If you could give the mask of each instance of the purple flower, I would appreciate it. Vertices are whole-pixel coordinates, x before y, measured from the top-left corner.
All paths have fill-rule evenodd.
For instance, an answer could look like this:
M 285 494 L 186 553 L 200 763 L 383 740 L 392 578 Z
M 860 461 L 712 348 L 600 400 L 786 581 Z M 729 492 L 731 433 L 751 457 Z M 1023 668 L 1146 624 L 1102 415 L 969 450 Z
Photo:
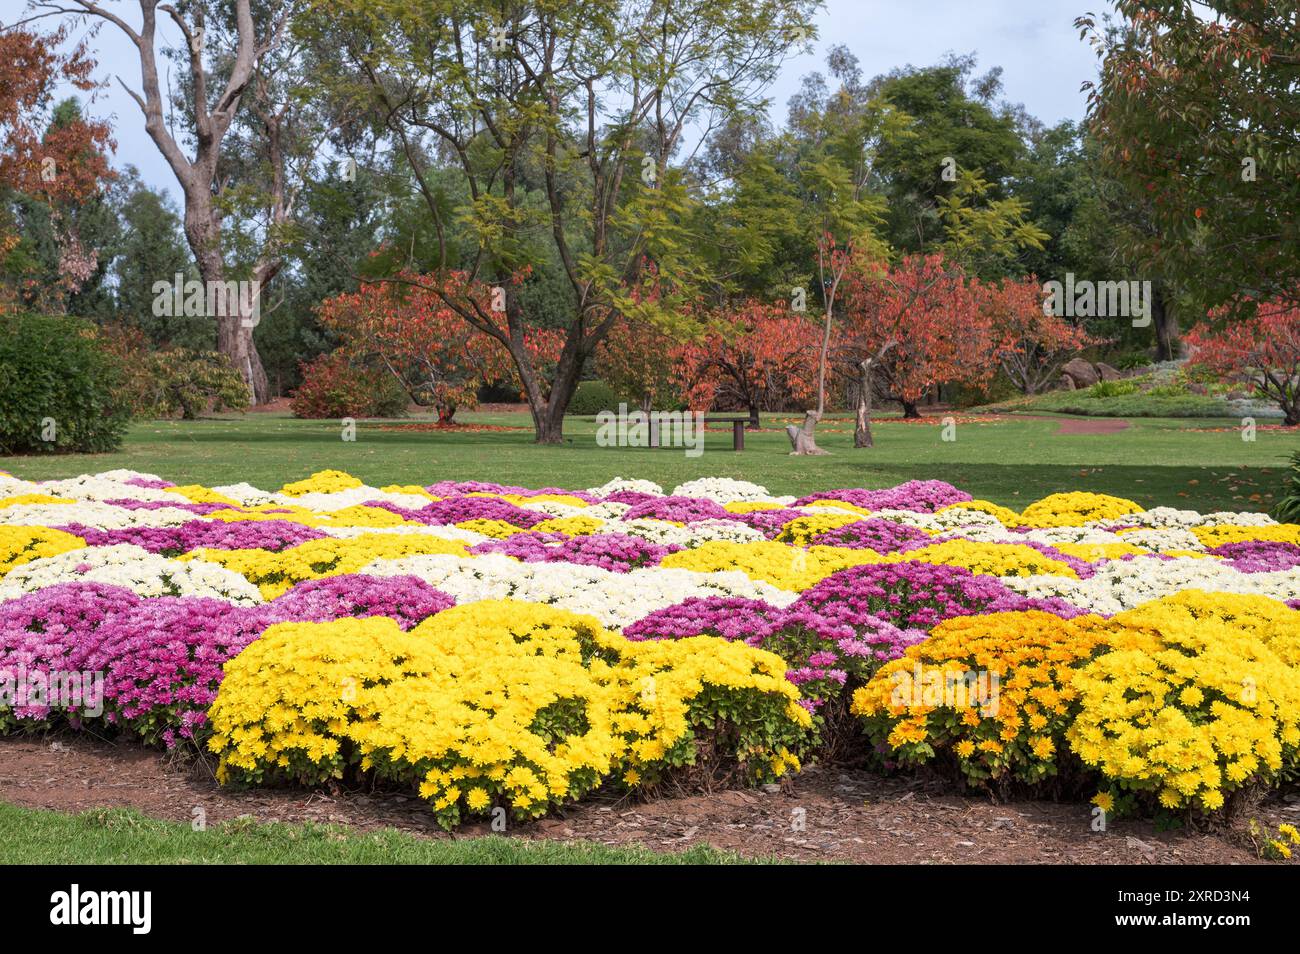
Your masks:
M 951 504 L 973 500 L 970 495 L 943 481 L 935 480 L 922 481 L 912 480 L 891 488 L 881 490 L 845 489 L 820 492 L 805 496 L 795 502 L 794 506 L 804 506 L 816 500 L 834 499 L 870 510 L 889 509 L 933 513 Z
M 598 567 L 616 572 L 626 572 L 632 569 L 658 565 L 664 557 L 683 548 L 676 545 L 659 545 L 622 533 L 602 533 L 570 537 L 561 533 L 523 532 L 502 540 L 489 540 L 470 548 L 470 554 L 501 553 L 526 562 L 561 562 Z
M 567 490 L 562 488 L 548 487 L 537 489 L 479 481 L 440 481 L 425 488 L 431 495 L 444 498 L 475 493 L 484 493 L 531 497 L 546 495 L 562 495 L 579 498 L 588 503 L 597 503 L 598 498 L 584 491 Z
M 700 635 L 711 635 L 756 646 L 780 627 L 783 614 L 780 609 L 763 601 L 736 597 L 715 596 L 711 597 L 691 597 L 682 602 L 653 612 L 624 629 L 623 637 L 632 640 L 683 638 Z
M 1234 568 L 1241 572 L 1250 573 L 1284 570 L 1300 566 L 1300 546 L 1292 543 L 1253 540 L 1225 544 L 1209 550 L 1210 554 L 1222 557 Z
M 289 620 L 323 622 L 349 617 L 385 616 L 396 620 L 403 629 L 409 629 L 425 619 L 454 605 L 454 598 L 426 582 L 410 575 L 376 576 L 365 574 L 343 574 L 299 583 L 261 609 L 265 625 Z
M 366 505 L 387 510 L 409 520 L 431 525 L 451 525 L 473 520 L 499 520 L 526 529 L 548 519 L 548 515 L 520 507 L 507 501 L 489 497 L 455 496 L 432 502 L 417 510 L 402 507 L 386 501 L 372 501 Z
M 263 549 L 275 552 L 327 535 L 321 531 L 298 523 L 277 520 L 253 521 L 194 520 L 175 527 L 132 527 L 110 530 L 101 530 L 77 524 L 72 524 L 59 528 L 84 538 L 89 546 L 109 546 L 117 544 L 133 544 L 152 552 L 171 557 L 201 548 L 224 549 Z
M 943 620 L 957 616 L 1030 609 L 1041 609 L 1067 618 L 1082 614 L 1083 610 L 1057 598 L 1046 600 L 1029 599 L 1008 588 L 995 577 L 974 574 L 966 568 L 918 562 L 854 566 L 827 577 L 801 595 L 793 606 L 811 608 L 830 620 L 858 629 L 882 617 L 900 627 L 929 629 Z
M 622 520 L 645 519 L 656 519 L 684 523 L 718 519 L 734 521 L 738 518 L 711 499 L 676 496 L 655 497 L 633 506 L 623 514 Z
M 811 540 L 812 544 L 859 549 L 869 549 L 882 554 L 893 553 L 907 548 L 910 543 L 924 546 L 933 543 L 935 539 L 921 529 L 885 519 L 871 518 L 862 520 L 821 533 Z
M 178 496 L 176 502 L 166 501 L 143 501 L 130 498 L 121 498 L 103 501 L 104 503 L 129 510 L 139 510 L 178 509 L 188 511 L 200 516 L 205 516 L 220 510 L 233 510 L 238 508 L 229 504 L 217 502 L 199 503 L 192 503 Z

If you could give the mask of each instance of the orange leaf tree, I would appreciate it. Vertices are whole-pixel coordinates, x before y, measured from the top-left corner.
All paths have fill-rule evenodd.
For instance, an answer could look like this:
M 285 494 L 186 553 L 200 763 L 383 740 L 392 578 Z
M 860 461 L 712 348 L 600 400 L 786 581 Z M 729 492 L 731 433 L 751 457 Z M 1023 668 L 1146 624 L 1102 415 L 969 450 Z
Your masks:
M 492 288 L 469 280 L 463 271 L 423 276 L 403 271 L 396 279 L 363 283 L 357 292 L 338 295 L 323 302 L 319 310 L 320 322 L 340 336 L 342 348 L 356 361 L 378 363 L 396 378 L 416 403 L 437 408 L 440 423 L 450 423 L 458 407 L 474 407 L 479 387 L 514 378 L 514 364 L 508 351 L 492 338 L 479 332 L 447 300 L 471 302 L 483 314 L 492 315 Z M 558 334 L 538 330 L 524 344 L 535 366 L 553 358 L 558 349 Z
M 995 356 L 1005 374 L 1024 395 L 1036 394 L 1059 376 L 1060 368 L 1069 357 L 1083 348 L 1100 342 L 1079 327 L 1045 309 L 1043 290 L 1035 277 L 1017 281 L 1006 279 L 997 284 L 989 283 L 983 286 L 985 307 L 991 324 Z
M 818 330 L 805 317 L 786 308 L 783 303 L 768 304 L 749 299 L 735 307 L 719 311 L 707 324 L 711 331 L 676 348 L 674 379 L 693 409 L 706 410 L 719 401 L 742 406 L 750 413 L 750 426 L 758 427 L 760 410 L 785 409 L 797 400 L 808 401 L 816 394 L 818 367 Z
M 1300 426 L 1300 307 L 1272 302 L 1258 304 L 1252 316 L 1236 320 L 1217 330 L 1209 323 L 1198 324 L 1185 339 L 1194 350 L 1194 363 L 1228 379 L 1248 384 L 1263 398 L 1277 404 L 1282 411 L 1286 426 Z
M 979 283 L 969 278 L 961 268 L 938 254 L 908 256 L 895 266 L 860 257 L 844 278 L 841 319 L 836 345 L 838 364 L 856 381 L 857 403 L 856 447 L 871 446 L 870 421 L 872 394 L 877 390 L 886 399 L 901 402 L 908 417 L 918 417 L 917 402 L 932 385 L 951 382 L 981 382 L 993 373 L 991 320 L 984 306 L 985 293 Z
M 90 77 L 94 64 L 82 44 L 63 52 L 67 30 L 44 34 L 21 27 L 0 30 L 0 194 L 9 189 L 48 204 L 60 247 L 61 279 L 56 293 L 73 293 L 94 269 L 94 250 L 84 250 L 68 213 L 74 205 L 97 193 L 111 175 L 105 152 L 113 147 L 108 124 L 83 119 L 77 110 L 69 111 L 70 118 L 60 119 L 50 109 L 58 85 L 65 82 L 85 92 L 96 87 Z M 0 268 L 20 240 L 0 205 Z M 37 289 L 48 295 L 51 289 Z

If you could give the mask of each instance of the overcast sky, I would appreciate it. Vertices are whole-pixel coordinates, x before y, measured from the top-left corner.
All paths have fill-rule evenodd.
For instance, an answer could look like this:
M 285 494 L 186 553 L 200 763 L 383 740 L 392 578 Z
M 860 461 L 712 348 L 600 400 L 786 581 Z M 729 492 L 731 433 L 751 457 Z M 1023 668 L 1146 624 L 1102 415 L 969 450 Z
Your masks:
M 992 66 L 1003 66 L 1004 98 L 1024 104 L 1030 113 L 1049 125 L 1064 119 L 1081 120 L 1086 106 L 1080 83 L 1096 76 L 1097 58 L 1072 25 L 1076 15 L 1108 8 L 1107 0 L 829 0 L 818 18 L 819 35 L 812 52 L 790 59 L 770 93 L 773 119 L 783 123 L 788 99 L 798 89 L 800 77 L 823 66 L 826 47 L 839 42 L 846 45 L 858 56 L 865 78 L 909 64 L 920 67 L 934 64 L 950 53 L 977 53 L 979 75 Z M 114 165 L 136 164 L 147 182 L 178 196 L 173 176 L 144 131 L 139 109 L 115 81 L 90 109 L 95 115 L 113 117 L 118 148 Z M 104 26 L 93 43 L 102 76 L 120 76 L 133 88 L 139 88 L 139 67 L 134 48 L 111 26 Z M 12 23 L 21 7 L 21 0 L 0 0 L 1 19 Z M 110 0 L 111 6 L 125 13 L 137 4 Z M 171 24 L 160 18 L 165 37 Z M 138 11 L 129 21 L 138 23 Z

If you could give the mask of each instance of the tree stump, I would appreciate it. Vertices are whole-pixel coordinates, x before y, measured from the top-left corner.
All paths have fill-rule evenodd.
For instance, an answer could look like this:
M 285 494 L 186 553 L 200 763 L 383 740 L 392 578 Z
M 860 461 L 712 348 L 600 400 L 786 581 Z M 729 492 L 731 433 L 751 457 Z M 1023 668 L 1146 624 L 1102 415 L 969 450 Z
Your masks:
M 813 410 L 808 410 L 802 427 L 798 428 L 792 425 L 788 425 L 786 430 L 792 445 L 792 455 L 810 456 L 815 455 L 824 455 L 828 453 L 817 446 L 815 439 L 815 428 L 821 416 L 820 412 Z

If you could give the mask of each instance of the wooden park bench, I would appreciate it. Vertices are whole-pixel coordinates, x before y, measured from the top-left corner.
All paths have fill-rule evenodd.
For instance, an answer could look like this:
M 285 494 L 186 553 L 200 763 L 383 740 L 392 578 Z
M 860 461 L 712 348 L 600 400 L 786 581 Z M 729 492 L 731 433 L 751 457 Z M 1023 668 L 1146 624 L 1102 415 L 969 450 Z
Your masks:
M 745 447 L 744 431 L 746 427 L 750 422 L 750 417 L 746 415 L 705 415 L 704 420 L 705 424 L 716 423 L 728 423 L 732 424 L 733 451 L 743 451 Z M 650 447 L 655 448 L 660 447 L 658 420 L 652 417 L 650 424 Z

